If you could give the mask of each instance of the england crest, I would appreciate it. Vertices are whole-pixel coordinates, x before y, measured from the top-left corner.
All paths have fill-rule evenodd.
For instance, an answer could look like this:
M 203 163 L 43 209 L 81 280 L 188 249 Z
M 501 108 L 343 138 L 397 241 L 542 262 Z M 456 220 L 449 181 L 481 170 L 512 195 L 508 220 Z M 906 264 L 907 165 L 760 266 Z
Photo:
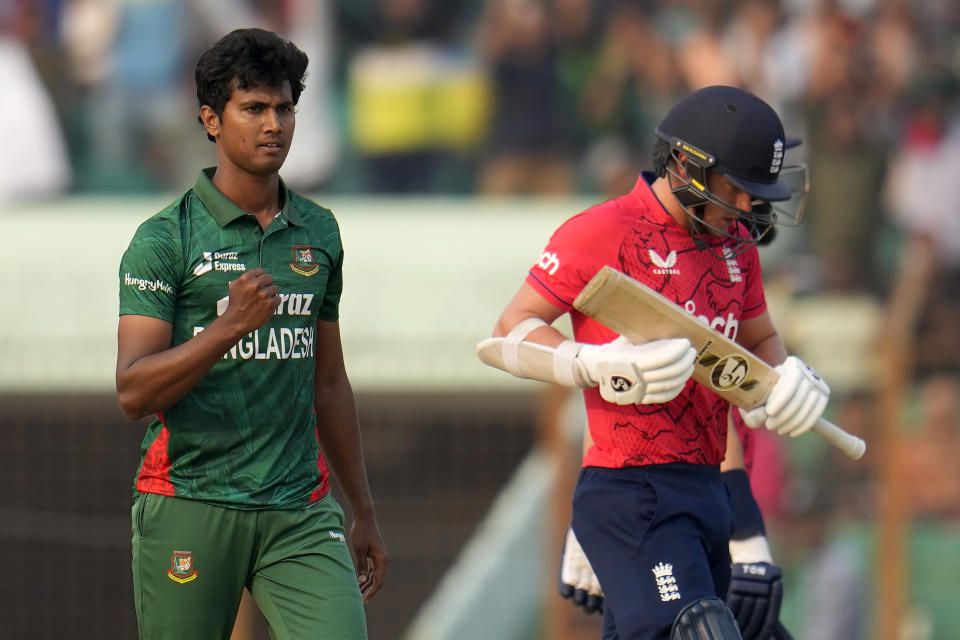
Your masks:
M 191 551 L 174 551 L 171 560 L 171 566 L 167 573 L 171 580 L 182 584 L 196 579 L 198 575 L 193 559 Z
M 311 276 L 318 272 L 320 266 L 316 263 L 314 253 L 312 247 L 295 245 L 292 247 L 293 257 L 293 261 L 289 266 L 294 272 L 304 276 Z

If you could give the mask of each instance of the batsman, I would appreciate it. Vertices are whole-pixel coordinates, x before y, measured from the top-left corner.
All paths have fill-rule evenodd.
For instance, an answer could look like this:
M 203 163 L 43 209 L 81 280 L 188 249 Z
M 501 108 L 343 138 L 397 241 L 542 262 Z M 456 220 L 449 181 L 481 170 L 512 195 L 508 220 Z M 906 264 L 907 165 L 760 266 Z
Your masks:
M 680 100 L 658 125 L 652 156 L 654 171 L 642 173 L 631 192 L 595 206 L 567 220 L 554 233 L 541 256 L 498 319 L 492 336 L 477 347 L 481 359 L 516 376 L 584 389 L 589 439 L 574 494 L 566 560 L 597 576 L 592 595 L 603 595 L 603 639 L 608 640 L 685 640 L 774 638 L 783 630 L 777 619 L 782 587 L 766 541 L 762 518 L 752 495 L 731 418 L 787 436 L 798 436 L 813 427 L 826 407 L 830 389 L 805 363 L 788 353 L 767 309 L 756 243 L 776 224 L 800 224 L 807 195 L 806 167 L 784 165 L 788 143 L 778 114 L 760 98 L 735 87 L 710 85 Z M 636 279 L 776 367 L 779 378 L 762 405 L 746 412 L 735 409 L 710 389 L 691 379 L 696 354 L 687 338 L 669 338 L 634 344 L 574 308 L 573 301 L 597 272 L 607 265 Z M 551 325 L 564 313 L 571 314 L 572 341 Z M 591 582 L 566 580 L 572 589 Z

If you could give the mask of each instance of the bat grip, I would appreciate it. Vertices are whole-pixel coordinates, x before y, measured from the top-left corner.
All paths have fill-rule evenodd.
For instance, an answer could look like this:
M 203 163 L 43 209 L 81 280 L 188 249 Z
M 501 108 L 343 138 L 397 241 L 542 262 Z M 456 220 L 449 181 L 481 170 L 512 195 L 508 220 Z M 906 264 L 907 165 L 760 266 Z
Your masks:
M 850 458 L 855 460 L 859 459 L 864 455 L 866 448 L 866 444 L 864 440 L 845 431 L 827 420 L 821 418 L 813 425 L 812 430 L 839 449 Z

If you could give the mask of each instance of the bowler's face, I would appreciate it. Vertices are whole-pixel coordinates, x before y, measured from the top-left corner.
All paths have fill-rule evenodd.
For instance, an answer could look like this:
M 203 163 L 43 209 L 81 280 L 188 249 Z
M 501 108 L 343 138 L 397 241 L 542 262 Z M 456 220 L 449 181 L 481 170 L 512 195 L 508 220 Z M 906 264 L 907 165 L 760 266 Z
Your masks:
M 218 143 L 218 156 L 243 171 L 257 175 L 266 175 L 278 172 L 289 151 L 295 127 L 295 112 L 290 84 L 285 80 L 281 87 L 257 86 L 246 89 L 235 88 L 217 123 L 218 132 L 212 133 Z

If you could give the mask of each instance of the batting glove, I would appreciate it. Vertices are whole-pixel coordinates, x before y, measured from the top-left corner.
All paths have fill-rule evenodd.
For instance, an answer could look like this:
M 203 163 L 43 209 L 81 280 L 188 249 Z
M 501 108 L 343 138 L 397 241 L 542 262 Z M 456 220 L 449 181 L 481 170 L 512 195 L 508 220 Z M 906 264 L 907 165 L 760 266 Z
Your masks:
M 596 576 L 572 529 L 568 528 L 561 558 L 561 569 L 558 590 L 561 596 L 572 601 L 574 605 L 581 607 L 588 614 L 603 612 L 604 594 Z
M 780 630 L 779 616 L 783 595 L 782 573 L 780 568 L 767 562 L 759 563 L 734 563 L 726 601 L 728 607 L 734 615 L 743 640 L 767 640 Z
M 768 429 L 776 431 L 782 435 L 798 436 L 810 429 L 817 421 L 825 410 L 830 394 L 829 386 L 808 366 L 795 356 L 790 356 L 780 365 L 775 368 L 780 377 L 772 389 L 764 405 L 748 411 L 740 410 L 745 423 L 752 428 L 756 428 L 765 423 Z
M 622 337 L 610 343 L 600 345 L 586 344 L 582 345 L 575 359 L 575 365 L 579 367 L 593 385 L 599 386 L 601 396 L 605 401 L 620 405 L 665 403 L 673 399 L 681 392 L 694 369 L 696 352 L 687 338 L 662 339 L 635 345 Z

